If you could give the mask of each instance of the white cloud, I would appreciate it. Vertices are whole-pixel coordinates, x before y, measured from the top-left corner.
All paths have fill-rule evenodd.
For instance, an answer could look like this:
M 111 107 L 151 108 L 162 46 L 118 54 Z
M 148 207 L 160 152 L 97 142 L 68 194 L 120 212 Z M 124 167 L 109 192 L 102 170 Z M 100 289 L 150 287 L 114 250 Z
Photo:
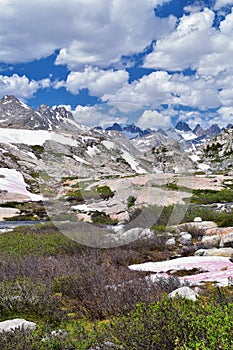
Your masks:
M 215 118 L 215 122 L 221 127 L 225 127 L 227 124 L 232 123 L 233 123 L 233 107 L 221 107 L 218 111 L 218 116 L 219 117 Z
M 51 84 L 49 79 L 45 79 L 38 81 L 33 80 L 29 80 L 24 74 L 24 76 L 20 76 L 16 74 L 11 75 L 13 76 L 8 76 L 0 75 L 0 94 L 1 96 L 8 95 L 14 95 L 19 98 L 23 99 L 27 99 L 32 97 L 35 92 L 39 89 L 46 88 L 50 86 Z
M 64 106 L 67 110 L 71 111 L 76 121 L 81 124 L 89 127 L 98 126 L 104 127 L 109 126 L 116 122 L 116 123 L 120 123 L 124 124 L 127 120 L 127 118 L 125 117 L 119 117 L 112 115 L 106 113 L 99 105 L 93 106 L 85 106 L 77 105 L 75 109 L 73 111 L 70 105 L 66 105 Z
M 151 107 L 160 105 L 164 100 L 169 98 L 171 89 L 170 85 L 170 77 L 168 73 L 160 71 L 161 72 L 154 72 L 149 75 L 145 76 L 138 80 L 133 82 L 130 84 L 126 84 L 114 94 L 106 94 L 101 98 L 105 101 L 109 101 L 109 103 L 115 105 L 119 108 L 123 105 L 123 108 L 127 108 L 139 109 L 144 106 L 151 106 Z
M 187 68 L 191 68 L 197 71 L 199 75 L 216 77 L 218 74 L 223 73 L 227 74 L 232 67 L 233 45 L 232 46 L 233 34 L 233 11 L 229 14 L 220 22 L 219 29 L 213 28 L 213 24 L 215 13 L 206 7 L 203 11 L 192 13 L 188 15 L 184 15 L 181 19 L 179 24 L 176 29 L 164 38 L 157 41 L 153 51 L 145 58 L 144 65 L 145 67 L 157 69 L 163 69 L 171 71 L 182 71 Z
M 208 9 L 204 9 L 204 11 L 196 13 L 192 13 L 189 15 L 185 15 L 181 18 L 180 22 L 175 31 L 174 31 L 163 39 L 157 41 L 153 51 L 145 58 L 144 65 L 146 67 L 158 69 L 156 68 L 171 70 L 182 70 L 189 67 L 195 68 L 197 63 L 202 55 L 209 53 L 209 40 L 213 34 L 212 26 L 214 18 L 214 12 Z
M 171 125 L 171 120 L 170 116 L 166 115 L 164 115 L 154 110 L 145 110 L 141 116 L 136 123 L 139 127 L 144 129 L 147 128 L 156 129 L 161 128 L 166 129 L 170 127 Z
M 67 90 L 73 94 L 78 94 L 81 89 L 87 88 L 90 94 L 96 96 L 100 97 L 108 93 L 114 94 L 118 90 L 128 81 L 129 75 L 126 71 L 122 70 L 116 70 L 118 71 L 110 70 L 102 70 L 98 68 L 86 67 L 83 72 L 72 72 L 68 75 L 67 80 L 65 83 L 63 81 L 62 85 L 66 87 Z M 58 89 L 61 85 L 61 82 L 56 85 Z
M 66 65 L 73 69 L 87 64 L 105 66 L 118 61 L 122 55 L 128 55 L 141 51 L 155 39 L 162 36 L 174 27 L 175 18 L 157 19 L 154 14 L 154 7 L 168 1 L 168 0 L 70 0 L 65 1 L 57 0 L 35 0 L 31 1 L 25 0 L 18 1 L 14 0 L 1 0 L 0 23 L 0 61 L 8 63 L 23 62 L 48 56 L 56 50 L 60 50 L 56 63 Z
M 230 5 L 232 5 L 233 4 L 233 0 L 217 0 L 214 7 L 217 11 L 218 10 L 225 6 Z
M 204 110 L 208 108 L 218 108 L 221 104 L 218 89 L 216 82 L 213 78 L 209 77 L 208 78 L 196 76 L 186 76 L 182 74 L 169 74 L 163 71 L 156 71 L 130 84 L 126 84 L 114 94 L 107 94 L 102 97 L 103 102 L 108 100 L 109 104 L 116 105 L 119 109 L 127 107 L 129 111 L 132 106 L 132 110 L 141 108 L 146 106 L 150 108 L 158 108 L 161 104 L 178 105 L 188 106 L 198 108 Z

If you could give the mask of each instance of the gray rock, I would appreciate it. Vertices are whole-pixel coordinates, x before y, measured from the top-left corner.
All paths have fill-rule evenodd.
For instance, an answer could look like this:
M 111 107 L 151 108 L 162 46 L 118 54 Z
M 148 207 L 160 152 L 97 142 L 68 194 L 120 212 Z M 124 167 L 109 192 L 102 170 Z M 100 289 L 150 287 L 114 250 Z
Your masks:
M 229 233 L 223 236 L 222 237 L 220 243 L 220 247 L 233 247 L 233 232 L 231 233 Z
M 152 231 L 148 228 L 147 228 L 143 230 L 140 236 L 140 238 L 151 239 L 149 238 L 154 238 L 154 232 Z
M 206 236 L 202 237 L 201 243 L 208 246 L 215 247 L 219 247 L 221 239 L 221 236 L 219 235 L 214 235 L 210 236 Z
M 196 251 L 194 255 L 197 256 L 218 256 L 229 257 L 229 258 L 233 257 L 233 248 L 222 248 L 216 249 L 218 248 L 213 248 L 211 249 L 200 249 Z
M 185 286 L 177 289 L 170 293 L 169 292 L 169 297 L 171 298 L 180 297 L 195 301 L 197 298 L 198 294 L 192 289 L 189 287 Z
M 178 236 L 178 241 L 183 245 L 191 245 L 192 243 L 192 237 L 190 233 L 186 232 L 181 232 L 179 238 Z
M 169 247 L 170 246 L 175 246 L 176 244 L 175 238 L 171 238 L 167 240 L 165 244 L 167 244 L 165 245 Z
M 194 220 L 194 222 L 202 222 L 202 218 L 200 217 L 195 217 Z
M 33 330 L 36 328 L 36 324 L 33 322 L 26 321 L 25 319 L 14 319 L 10 320 L 6 320 L 2 322 L 0 322 L 0 332 L 11 332 L 17 329 L 23 330 L 30 329 L 28 330 Z

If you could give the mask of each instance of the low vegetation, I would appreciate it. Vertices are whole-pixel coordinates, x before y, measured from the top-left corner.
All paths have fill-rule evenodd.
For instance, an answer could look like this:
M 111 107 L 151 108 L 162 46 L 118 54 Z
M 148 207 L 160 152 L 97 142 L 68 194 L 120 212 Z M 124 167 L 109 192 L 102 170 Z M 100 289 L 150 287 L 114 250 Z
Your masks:
M 147 273 L 128 270 L 128 265 L 150 261 L 159 261 L 171 258 L 173 252 L 166 247 L 167 236 L 165 231 L 172 225 L 190 222 L 197 216 L 201 216 L 203 220 L 212 220 L 223 226 L 233 226 L 233 210 L 220 211 L 214 206 L 209 204 L 215 199 L 227 202 L 232 188 L 216 192 L 194 191 L 193 203 L 182 205 L 173 205 L 164 207 L 152 206 L 145 209 L 144 215 L 155 218 L 154 228 L 155 238 L 142 239 L 118 248 L 106 249 L 89 248 L 71 240 L 63 234 L 50 222 L 20 227 L 11 232 L 6 232 L 0 235 L 0 321 L 15 318 L 24 318 L 37 324 L 36 331 L 18 330 L 13 333 L 0 333 L 1 350 L 79 350 L 102 349 L 141 350 L 233 350 L 233 291 L 231 286 L 220 289 L 214 286 L 206 287 L 196 302 L 178 298 L 172 300 L 168 298 L 168 293 L 181 286 L 179 279 L 171 274 L 168 279 L 160 278 L 152 285 L 148 283 Z M 89 191 L 104 199 L 111 198 L 114 194 L 106 185 Z M 93 222 L 99 225 L 114 224 L 106 214 L 97 212 L 92 215 Z M 136 198 L 132 196 L 128 198 L 128 206 L 133 211 Z M 83 193 L 78 186 L 73 186 L 71 193 Z M 202 232 L 192 232 L 193 236 L 200 236 Z M 204 196 L 209 198 L 207 203 L 202 203 Z M 15 203 L 7 204 L 14 207 Z
M 193 190 L 193 195 L 191 199 L 191 202 L 197 204 L 204 204 L 219 203 L 223 203 L 232 202 L 233 200 L 233 190 L 231 189 L 222 189 L 221 191 L 209 190 Z

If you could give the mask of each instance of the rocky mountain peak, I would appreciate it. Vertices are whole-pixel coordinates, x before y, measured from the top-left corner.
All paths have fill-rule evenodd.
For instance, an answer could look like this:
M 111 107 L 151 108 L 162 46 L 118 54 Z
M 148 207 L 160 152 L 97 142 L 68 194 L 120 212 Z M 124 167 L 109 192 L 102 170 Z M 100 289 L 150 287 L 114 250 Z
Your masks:
M 205 130 L 199 125 L 201 124 L 197 124 L 195 128 L 193 129 L 193 133 L 198 137 L 203 136 L 201 135 L 205 134 Z
M 205 130 L 206 135 L 210 137 L 212 137 L 220 133 L 221 131 L 220 127 L 215 123 L 216 124 L 212 124 L 209 128 Z
M 24 129 L 22 128 L 31 129 L 31 128 L 36 129 L 40 128 L 42 129 L 46 129 L 46 125 L 41 115 L 37 112 L 18 99 L 14 96 L 10 95 L 5 95 L 0 101 L 0 127 L 6 127 Z
M 121 132 L 122 130 L 122 128 L 120 124 L 116 123 L 113 124 L 113 125 L 106 128 L 105 130 L 108 130 L 106 131 L 111 130 L 112 130 Z
M 186 132 L 191 131 L 192 131 L 188 124 L 185 122 L 180 121 L 176 124 L 175 129 Z
M 5 95 L 0 101 L 0 127 L 7 128 L 23 129 L 44 130 L 74 130 L 83 131 L 83 128 L 77 123 L 75 121 L 71 112 L 67 110 L 63 106 L 59 107 L 50 108 L 48 105 L 44 104 L 38 107 L 36 111 L 12 95 Z
M 55 120 L 58 122 L 63 122 L 66 120 L 74 120 L 72 113 L 65 108 L 64 106 L 58 107 L 54 107 L 50 108 L 48 105 L 44 104 L 37 108 L 37 111 L 43 116 L 54 121 Z

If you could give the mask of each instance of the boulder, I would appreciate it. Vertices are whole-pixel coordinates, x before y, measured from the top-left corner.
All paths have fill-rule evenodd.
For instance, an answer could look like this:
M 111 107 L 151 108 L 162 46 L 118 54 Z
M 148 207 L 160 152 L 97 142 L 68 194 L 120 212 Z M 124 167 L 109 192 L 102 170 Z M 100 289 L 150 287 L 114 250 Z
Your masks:
M 202 237 L 201 242 L 204 246 L 205 245 L 212 247 L 218 247 L 220 246 L 221 236 L 219 235 L 214 235 L 212 236 L 206 236 Z
M 218 248 L 214 248 L 210 249 L 200 249 L 196 251 L 194 255 L 197 256 L 220 256 L 232 258 L 233 256 L 233 248 L 222 248 L 216 249 Z
M 183 223 L 176 226 L 174 228 L 178 233 L 184 231 L 188 231 L 188 233 L 190 228 L 190 232 L 194 232 L 192 231 L 195 230 L 204 231 L 212 228 L 216 228 L 217 226 L 217 224 L 215 222 L 211 221 L 204 221 L 200 222 L 193 222 Z
M 10 320 L 6 320 L 2 322 L 0 322 L 0 332 L 11 332 L 17 329 L 24 330 L 33 330 L 36 328 L 36 324 L 33 322 L 26 321 L 25 319 L 14 319 Z
M 233 231 L 227 234 L 222 236 L 221 239 L 220 243 L 220 247 L 233 247 Z
M 223 228 L 216 227 L 214 228 L 210 228 L 205 231 L 205 235 L 211 236 L 214 235 L 218 235 L 225 236 L 223 235 L 233 234 L 233 227 L 226 227 L 228 228 L 223 227 Z
M 194 220 L 194 222 L 202 222 L 202 218 L 200 217 L 195 217 Z
M 191 245 L 192 243 L 192 235 L 190 233 L 186 232 L 181 232 L 180 235 L 177 240 L 183 245 Z
M 77 216 L 78 220 L 91 223 L 92 222 L 91 217 L 91 215 L 84 213 L 78 213 Z
M 185 287 L 181 287 L 175 290 L 168 294 L 170 298 L 180 297 L 195 301 L 197 298 L 198 294 L 192 289 L 190 287 L 184 286 Z
M 147 239 L 155 238 L 154 237 L 154 232 L 152 231 L 148 228 L 147 228 L 143 230 L 140 236 L 140 238 Z
M 176 243 L 175 238 L 170 238 L 165 242 L 167 243 L 165 243 L 167 247 L 171 247 L 176 245 Z
M 126 211 L 124 212 L 123 212 L 116 214 L 111 214 L 110 217 L 112 220 L 117 220 L 120 224 L 122 223 L 126 223 L 130 221 L 130 216 L 128 212 Z

